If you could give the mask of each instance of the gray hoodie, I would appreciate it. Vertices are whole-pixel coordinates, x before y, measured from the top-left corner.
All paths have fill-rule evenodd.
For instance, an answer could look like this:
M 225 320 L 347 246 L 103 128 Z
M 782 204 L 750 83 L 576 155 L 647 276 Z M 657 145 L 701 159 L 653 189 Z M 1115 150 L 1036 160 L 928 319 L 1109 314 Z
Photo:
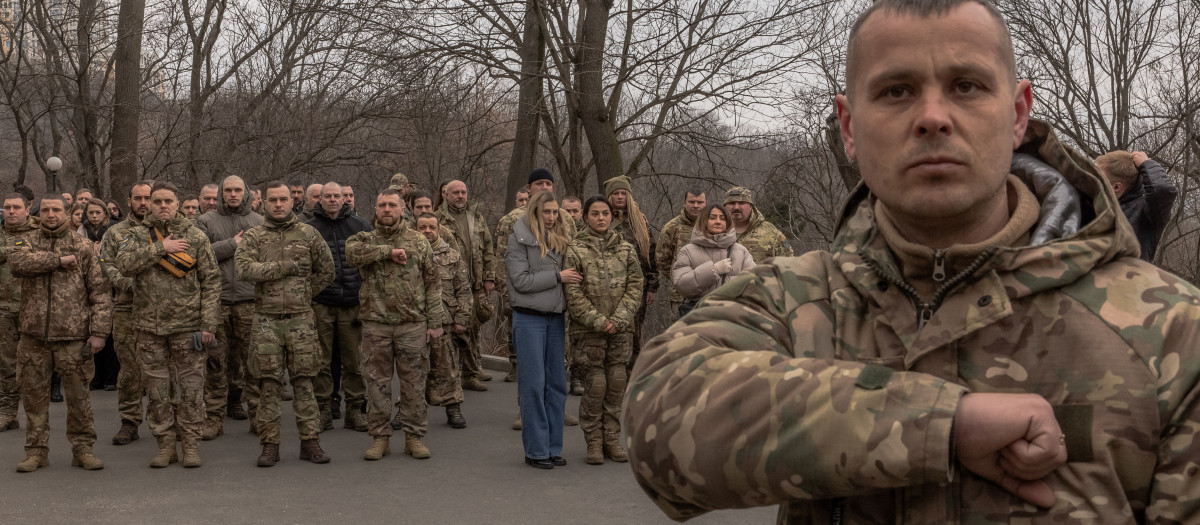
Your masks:
M 253 227 L 263 224 L 264 220 L 262 216 L 251 209 L 252 195 L 247 191 L 241 204 L 236 208 L 229 208 L 223 198 L 223 181 L 219 187 L 219 196 L 217 208 L 202 215 L 196 219 L 195 224 L 209 239 L 221 272 L 223 281 L 220 300 L 225 304 L 255 300 L 255 286 L 251 283 L 238 280 L 234 258 L 237 247 L 234 237 L 240 232 L 246 231 Z

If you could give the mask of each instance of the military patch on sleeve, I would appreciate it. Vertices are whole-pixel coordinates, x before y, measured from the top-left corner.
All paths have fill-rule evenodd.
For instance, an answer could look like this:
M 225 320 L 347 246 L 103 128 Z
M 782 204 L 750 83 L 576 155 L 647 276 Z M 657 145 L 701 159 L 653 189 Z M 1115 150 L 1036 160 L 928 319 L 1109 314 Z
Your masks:
M 890 368 L 884 366 L 873 364 L 869 364 L 860 372 L 855 385 L 866 390 L 877 390 L 886 387 L 894 371 Z
M 14 240 L 14 246 L 22 246 L 26 245 L 26 243 L 25 239 L 21 238 Z

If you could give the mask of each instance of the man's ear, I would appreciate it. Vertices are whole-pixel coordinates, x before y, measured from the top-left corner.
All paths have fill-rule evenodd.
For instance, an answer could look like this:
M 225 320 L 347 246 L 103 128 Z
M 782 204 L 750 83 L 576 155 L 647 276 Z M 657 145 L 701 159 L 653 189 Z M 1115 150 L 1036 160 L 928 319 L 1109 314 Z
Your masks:
M 1018 82 L 1014 96 L 1015 100 L 1014 106 L 1016 117 L 1014 127 L 1014 132 L 1013 149 L 1015 150 L 1021 145 L 1023 138 L 1028 126 L 1033 100 L 1031 86 L 1031 82 L 1026 79 Z
M 847 155 L 851 160 L 855 160 L 855 150 L 854 141 L 850 127 L 851 119 L 851 114 L 850 105 L 848 99 L 845 95 L 835 95 L 835 102 L 840 134 Z

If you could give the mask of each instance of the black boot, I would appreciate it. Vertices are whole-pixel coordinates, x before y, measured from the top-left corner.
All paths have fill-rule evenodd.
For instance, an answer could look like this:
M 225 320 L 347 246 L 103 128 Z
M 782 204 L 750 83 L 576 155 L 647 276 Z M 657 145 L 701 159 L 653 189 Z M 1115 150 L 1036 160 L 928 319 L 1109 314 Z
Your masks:
M 331 401 L 331 415 L 333 420 L 341 419 L 342 417 L 341 401 L 335 396 Z
M 56 403 L 65 401 L 61 392 L 61 381 L 57 373 L 52 375 L 50 399 L 51 401 Z

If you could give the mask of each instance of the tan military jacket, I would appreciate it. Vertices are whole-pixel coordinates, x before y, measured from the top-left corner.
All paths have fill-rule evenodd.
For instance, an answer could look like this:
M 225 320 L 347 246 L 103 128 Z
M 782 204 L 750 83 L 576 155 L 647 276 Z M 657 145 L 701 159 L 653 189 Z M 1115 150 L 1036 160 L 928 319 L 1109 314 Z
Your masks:
M 472 291 L 468 277 L 467 265 L 460 255 L 458 251 L 451 247 L 446 239 L 439 237 L 437 244 L 433 249 L 433 256 L 439 272 L 443 303 L 448 319 L 447 325 L 458 324 L 465 326 L 471 326 Z
M 133 279 L 133 305 L 134 325 L 136 329 L 159 335 L 166 335 L 199 331 L 215 333 L 220 320 L 220 304 L 221 276 L 207 237 L 180 213 L 171 221 L 157 221 L 148 216 L 139 224 L 133 227 L 121 242 L 116 259 L 116 267 L 120 274 Z M 169 235 L 176 239 L 186 239 L 190 246 L 186 253 L 195 260 L 194 270 L 178 278 L 159 265 L 159 260 L 167 253 L 161 241 L 150 243 L 150 227 L 158 228 L 164 236 Z
M 68 222 L 52 231 L 42 227 L 27 231 L 13 238 L 7 262 L 14 277 L 18 277 L 21 285 L 20 333 L 45 341 L 80 341 L 92 336 L 106 337 L 111 333 L 112 323 L 111 289 L 100 268 L 93 243 L 78 233 L 71 231 Z M 62 268 L 60 257 L 74 255 L 78 261 L 74 269 Z
M 1039 245 L 991 245 L 972 260 L 946 261 L 948 271 L 935 296 L 917 299 L 878 228 L 865 190 L 853 198 L 832 250 L 757 266 L 714 291 L 695 310 L 646 345 L 634 369 L 624 407 L 633 471 L 642 487 L 671 518 L 684 519 L 715 509 L 781 504 L 779 523 L 920 524 L 1200 523 L 1200 438 L 1200 289 L 1135 257 L 1138 245 L 1108 185 L 1097 175 L 1089 160 L 1057 143 L 1046 124 L 1032 122 L 1020 152 L 1031 153 L 1058 170 L 1086 201 L 1080 230 Z M 1058 498 L 1053 508 L 1036 508 L 954 463 L 950 443 L 953 418 L 961 396 L 969 392 L 1036 393 L 1053 405 L 1064 433 L 1069 462 L 1044 478 Z
M 468 274 L 472 284 L 472 289 L 476 291 L 483 289 L 483 281 L 496 281 L 495 257 L 492 238 L 487 222 L 476 207 L 469 207 L 463 215 L 457 215 L 451 212 L 447 202 L 435 211 L 440 223 L 454 233 L 456 247 L 468 265 Z M 469 253 L 467 253 L 467 242 L 470 242 Z M 457 217 L 467 217 L 460 221 Z
M 131 212 L 127 217 L 109 228 L 105 233 L 100 246 L 100 261 L 101 267 L 112 286 L 115 295 L 114 310 L 128 312 L 133 310 L 134 288 L 134 279 L 125 275 L 117 268 L 116 260 L 120 247 L 141 223 Z
M 433 257 L 433 252 L 427 240 L 403 221 L 392 227 L 385 227 L 376 220 L 373 231 L 357 233 L 346 241 L 347 263 L 360 269 L 362 284 L 360 291 L 360 320 L 391 324 L 423 322 L 431 329 L 441 328 L 448 322 L 443 304 L 439 271 Z M 398 264 L 390 258 L 391 251 L 398 248 L 405 250 L 407 257 L 405 265 Z
M 778 228 L 764 218 L 760 211 L 756 207 L 752 214 L 747 228 L 738 235 L 737 242 L 747 248 L 756 262 L 761 263 L 772 257 L 783 256 L 793 256 L 794 254 L 786 237 Z
M 659 235 L 655 251 L 656 267 L 659 273 L 659 281 L 667 284 L 669 301 L 673 303 L 680 303 L 684 298 L 675 286 L 671 275 L 673 266 L 679 251 L 690 242 L 695 220 L 687 216 L 686 211 L 681 210 L 680 214 L 673 218 L 664 225 Z
M 234 256 L 238 278 L 255 284 L 255 311 L 267 314 L 297 314 L 311 311 L 311 300 L 334 280 L 336 269 L 329 246 L 316 229 L 302 222 L 293 213 L 282 221 L 267 217 L 264 223 L 245 232 Z
M 571 320 L 570 333 L 602 332 L 606 322 L 613 322 L 620 333 L 632 331 L 636 314 L 642 303 L 644 279 L 634 245 L 623 240 L 617 232 L 609 230 L 602 236 L 589 228 L 582 231 L 569 245 L 564 264 L 564 268 L 575 268 L 583 277 L 583 283 L 565 285 L 565 293 Z
M 14 241 L 27 236 L 37 229 L 37 223 L 35 218 L 31 216 L 23 224 L 12 226 L 5 224 L 0 229 L 0 312 L 15 314 L 19 311 L 21 296 L 21 282 L 13 276 L 7 263 L 8 255 Z

